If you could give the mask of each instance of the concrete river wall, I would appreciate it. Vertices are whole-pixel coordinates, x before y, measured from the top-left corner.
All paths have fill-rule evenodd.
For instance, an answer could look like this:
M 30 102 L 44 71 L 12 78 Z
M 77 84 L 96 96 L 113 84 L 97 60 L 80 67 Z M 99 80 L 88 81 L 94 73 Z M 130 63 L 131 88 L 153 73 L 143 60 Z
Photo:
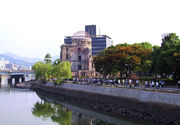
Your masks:
M 70 84 L 61 84 L 60 86 L 56 86 L 56 87 L 52 85 L 35 84 L 33 87 L 34 90 L 39 92 L 40 91 L 44 94 L 51 94 L 55 96 L 57 98 L 61 100 L 66 102 L 66 101 L 76 105 L 82 106 L 82 107 L 102 112 L 102 111 L 112 115 L 132 118 L 157 122 L 161 124 L 165 124 L 169 125 L 172 124 L 179 125 L 180 123 L 180 93 L 160 92 L 143 90 L 126 88 L 120 88 L 108 87 L 88 85 Z
M 161 103 L 168 104 L 176 106 L 180 106 L 180 93 L 171 93 L 163 92 L 147 91 L 136 89 L 123 88 L 107 87 L 97 86 L 87 85 L 69 84 L 62 84 L 61 88 L 66 88 L 68 89 L 81 91 L 86 92 L 94 93 L 111 96 L 114 96 L 128 98 L 137 99 L 138 101 L 145 102 Z

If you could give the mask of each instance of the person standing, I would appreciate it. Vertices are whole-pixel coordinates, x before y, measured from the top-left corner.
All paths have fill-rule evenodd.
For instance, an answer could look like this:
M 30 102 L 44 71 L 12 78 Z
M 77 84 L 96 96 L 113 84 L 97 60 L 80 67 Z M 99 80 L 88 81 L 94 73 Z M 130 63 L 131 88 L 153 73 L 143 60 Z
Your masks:
M 123 86 L 125 84 L 125 80 L 123 78 L 122 82 Z
M 160 87 L 163 88 L 165 83 L 163 83 L 165 82 L 161 80 L 160 82 L 159 80 Z
M 180 80 L 178 80 L 177 85 L 179 89 L 180 87 Z
M 139 87 L 139 80 L 136 80 L 136 86 Z
M 156 89 L 160 88 L 159 87 L 159 83 L 160 82 L 156 81 Z
M 132 88 L 132 81 L 133 80 L 129 79 L 129 87 Z
M 152 87 L 154 87 L 154 83 L 153 79 L 151 83 Z
M 146 79 L 145 84 L 145 88 L 149 87 L 148 86 L 148 81 Z
M 122 84 L 121 83 L 120 79 L 118 79 L 118 85 Z

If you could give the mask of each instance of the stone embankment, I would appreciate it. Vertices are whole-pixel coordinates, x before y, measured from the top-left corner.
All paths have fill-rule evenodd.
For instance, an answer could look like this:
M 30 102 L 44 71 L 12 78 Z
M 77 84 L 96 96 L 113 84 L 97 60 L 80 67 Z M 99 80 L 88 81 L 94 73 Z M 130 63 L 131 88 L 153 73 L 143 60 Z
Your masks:
M 118 88 L 98 86 L 87 85 L 69 84 L 62 84 L 59 86 L 52 86 L 51 84 L 47 85 L 41 84 L 34 84 L 32 88 L 36 91 L 41 92 L 46 95 L 50 94 L 63 101 L 65 101 L 91 109 L 102 112 L 102 111 L 117 116 L 123 116 L 131 118 L 140 119 L 158 122 L 162 124 L 168 124 L 166 125 L 173 124 L 180 124 L 180 93 L 154 92 L 156 91 L 147 91 L 135 89 L 125 88 Z

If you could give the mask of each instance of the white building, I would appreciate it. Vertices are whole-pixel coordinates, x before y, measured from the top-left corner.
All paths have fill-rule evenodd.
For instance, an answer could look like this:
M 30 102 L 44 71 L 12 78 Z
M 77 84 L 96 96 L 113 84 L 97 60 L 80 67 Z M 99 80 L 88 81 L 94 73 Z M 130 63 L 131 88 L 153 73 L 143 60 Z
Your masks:
M 0 61 L 0 70 L 5 70 L 6 68 L 6 64 L 9 64 L 9 61 L 8 61 L 3 58 L 1 58 Z

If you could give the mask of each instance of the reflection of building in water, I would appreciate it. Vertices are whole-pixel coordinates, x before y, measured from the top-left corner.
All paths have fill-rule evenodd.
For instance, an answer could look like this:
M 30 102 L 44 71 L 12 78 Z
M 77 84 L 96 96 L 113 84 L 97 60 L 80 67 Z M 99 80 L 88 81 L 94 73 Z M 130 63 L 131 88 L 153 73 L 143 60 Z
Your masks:
M 6 64 L 9 64 L 9 61 L 8 61 L 3 58 L 1 58 L 0 63 L 0 70 L 5 70 L 6 68 Z
M 8 75 L 0 75 L 0 87 L 7 87 L 8 85 Z
M 72 125 L 94 125 L 92 124 L 93 122 L 93 118 L 86 115 L 84 115 L 81 113 L 72 111 Z
M 70 61 L 71 63 L 72 76 L 81 77 L 89 77 L 94 76 L 94 68 L 92 66 L 92 43 L 90 35 L 84 31 L 81 31 L 76 33 L 71 37 L 72 39 L 72 44 L 63 44 L 61 47 L 61 61 Z

